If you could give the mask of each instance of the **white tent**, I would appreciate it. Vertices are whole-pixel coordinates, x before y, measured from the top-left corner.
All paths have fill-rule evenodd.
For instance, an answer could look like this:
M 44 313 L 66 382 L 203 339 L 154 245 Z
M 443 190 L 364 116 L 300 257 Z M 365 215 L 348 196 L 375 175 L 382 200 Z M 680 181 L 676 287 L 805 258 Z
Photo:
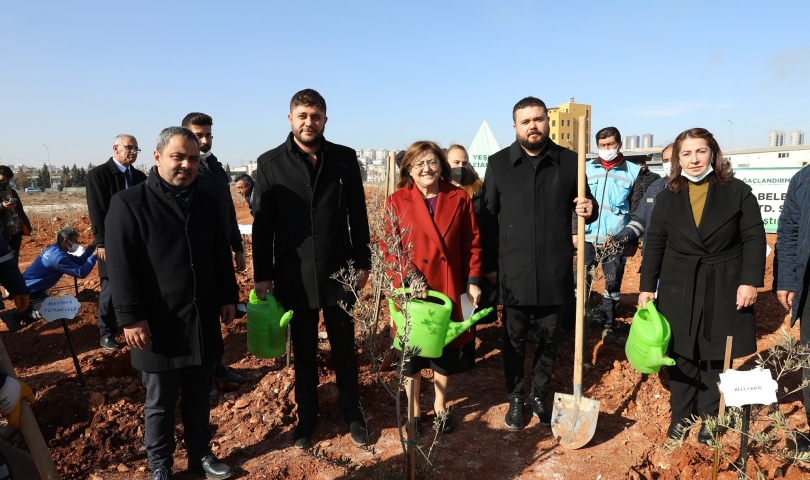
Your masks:
M 497 152 L 501 149 L 486 121 L 483 122 L 471 144 L 468 148 L 470 163 L 482 179 L 484 178 L 489 156 Z

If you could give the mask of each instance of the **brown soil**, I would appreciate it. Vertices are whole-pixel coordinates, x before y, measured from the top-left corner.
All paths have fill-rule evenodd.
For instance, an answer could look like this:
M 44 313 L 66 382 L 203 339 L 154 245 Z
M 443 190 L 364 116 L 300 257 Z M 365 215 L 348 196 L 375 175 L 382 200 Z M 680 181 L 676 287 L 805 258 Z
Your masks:
M 662 447 L 669 420 L 667 371 L 645 376 L 629 367 L 621 347 L 596 344 L 596 331 L 588 330 L 588 341 L 595 367 L 584 372 L 585 397 L 600 401 L 601 409 L 595 436 L 588 445 L 576 451 L 560 448 L 548 430 L 527 414 L 527 428 L 513 433 L 503 426 L 506 402 L 500 350 L 503 326 L 498 322 L 478 328 L 477 365 L 471 372 L 454 376 L 449 390 L 457 431 L 441 438 L 431 478 L 476 479 L 536 478 L 541 479 L 650 479 L 711 478 L 712 451 L 695 442 L 696 427 L 682 447 L 670 453 Z M 247 378 L 243 385 L 221 385 L 223 394 L 210 411 L 214 453 L 237 470 L 237 478 L 286 479 L 393 478 L 384 474 L 392 469 L 399 472 L 405 468 L 396 429 L 395 406 L 361 355 L 361 395 L 375 451 L 361 450 L 352 444 L 338 410 L 338 396 L 327 343 L 323 344 L 319 356 L 321 415 L 314 440 L 320 448 L 317 455 L 291 447 L 295 415 L 292 369 L 284 368 L 283 359 L 262 360 L 246 352 L 246 326 L 244 318 L 224 327 L 225 364 Z M 12 334 L 0 326 L 0 335 L 20 376 L 37 392 L 38 401 L 32 406 L 61 474 L 66 479 L 122 479 L 147 478 L 146 456 L 138 450 L 143 441 L 143 402 L 145 392 L 137 372 L 130 366 L 128 349 L 112 354 L 100 350 L 96 319 L 99 282 L 95 272 L 79 283 L 81 311 L 68 325 L 88 387 L 80 387 L 60 323 L 39 323 Z M 51 242 L 60 223 L 70 221 L 87 244 L 91 239 L 86 212 L 37 219 L 35 236 L 24 240 L 21 262 L 24 266 Z M 757 303 L 759 351 L 765 351 L 780 328 L 786 324 L 784 312 L 771 292 L 762 289 Z M 774 454 L 755 452 L 749 461 L 748 474 L 756 478 L 757 467 L 769 478 L 807 479 L 810 468 L 782 460 Z M 573 338 L 562 339 L 552 390 L 571 394 Z M 631 320 L 637 296 L 639 255 L 628 260 L 621 314 L 625 323 Z M 806 429 L 800 395 L 792 395 L 779 405 L 794 427 Z M 194 478 L 185 472 L 186 461 L 180 424 L 175 431 L 179 440 L 175 466 L 176 478 Z M 428 373 L 420 400 L 426 425 L 432 416 L 433 395 Z M 237 276 L 244 302 L 252 285 L 252 267 Z M 239 223 L 251 223 L 246 204 L 237 198 Z M 73 279 L 64 279 L 56 291 L 73 293 Z M 720 479 L 736 478 L 727 461 L 722 466 Z M 360 470 L 352 473 L 340 465 L 341 456 Z M 796 385 L 800 379 L 795 375 L 779 386 Z M 22 436 L 18 432 L 10 441 L 24 447 Z M 730 446 L 725 450 L 729 458 L 736 459 L 737 451 Z M 766 285 L 771 285 L 771 260 L 769 256 Z M 752 361 L 737 361 L 737 367 L 751 368 Z M 758 421 L 752 428 L 760 431 L 768 425 Z M 788 331 L 798 337 L 798 326 Z M 729 445 L 740 445 L 732 435 Z M 773 247 L 773 234 L 767 239 Z

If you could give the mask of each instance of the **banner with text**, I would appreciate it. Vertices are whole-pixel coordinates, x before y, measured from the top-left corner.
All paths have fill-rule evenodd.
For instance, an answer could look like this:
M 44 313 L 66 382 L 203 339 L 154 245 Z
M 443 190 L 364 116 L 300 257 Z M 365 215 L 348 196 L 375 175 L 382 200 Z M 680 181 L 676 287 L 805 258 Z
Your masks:
M 735 168 L 735 177 L 752 187 L 753 193 L 758 201 L 764 224 L 766 233 L 776 233 L 778 221 L 787 192 L 790 180 L 801 168 L 795 167 L 782 167 L 778 168 Z
M 478 174 L 481 179 L 484 179 L 486 169 L 489 155 L 496 153 L 501 149 L 497 141 L 491 131 L 486 121 L 484 121 L 478 131 L 473 141 L 468 148 L 468 152 L 470 164 Z

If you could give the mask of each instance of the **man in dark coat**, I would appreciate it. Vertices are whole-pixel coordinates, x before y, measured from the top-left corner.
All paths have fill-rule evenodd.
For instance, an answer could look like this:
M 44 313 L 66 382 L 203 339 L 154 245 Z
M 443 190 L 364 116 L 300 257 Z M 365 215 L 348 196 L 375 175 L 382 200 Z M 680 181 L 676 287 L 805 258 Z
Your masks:
M 557 354 L 557 333 L 565 304 L 574 300 L 572 261 L 573 247 L 571 240 L 573 212 L 592 221 L 596 219 L 597 204 L 588 190 L 585 198 L 577 198 L 577 154 L 557 145 L 549 139 L 549 125 L 546 105 L 539 98 L 527 97 L 518 102 L 512 111 L 517 140 L 512 145 L 489 157 L 484 183 L 486 209 L 481 218 L 485 272 L 490 281 L 499 283 L 499 302 L 504 305 L 503 314 L 504 330 L 503 361 L 510 406 L 504 422 L 509 429 L 518 430 L 523 428 L 524 366 L 527 333 L 534 319 L 538 339 L 532 364 L 533 376 L 530 404 L 533 413 L 546 426 L 550 425 L 551 409 L 546 400 Z
M 774 288 L 782 305 L 790 311 L 790 327 L 794 326 L 796 322 L 800 321 L 800 340 L 803 345 L 810 346 L 810 304 L 807 300 L 808 285 L 810 285 L 810 277 L 807 273 L 810 266 L 810 214 L 806 213 L 810 210 L 810 166 L 804 168 L 794 175 L 789 184 L 787 194 L 779 219 L 773 269 L 774 273 Z M 798 442 L 799 453 L 810 453 L 810 432 L 805 432 Z M 802 390 L 806 418 L 810 421 L 810 386 Z M 804 380 L 810 380 L 810 369 L 804 369 Z
M 98 325 L 100 333 L 100 343 L 105 351 L 117 351 L 121 346 L 114 340 L 118 327 L 114 310 L 106 264 L 105 229 L 105 221 L 112 196 L 119 192 L 143 182 L 147 179 L 144 173 L 132 167 L 140 150 L 136 139 L 133 135 L 122 134 L 115 137 L 113 147 L 113 155 L 107 162 L 88 171 L 86 188 L 87 202 L 98 262 L 98 272 L 101 283 L 98 310 Z
M 211 151 L 213 141 L 212 130 L 213 121 L 211 116 L 198 112 L 192 112 L 185 116 L 181 125 L 194 133 L 198 139 L 200 150 L 200 159 L 197 188 L 213 195 L 217 198 L 224 232 L 233 250 L 237 271 L 245 271 L 246 263 L 241 235 L 238 226 L 234 204 L 230 189 L 230 180 L 221 164 Z M 240 384 L 244 382 L 244 378 L 240 375 L 226 369 L 220 362 L 216 365 L 215 376 L 222 379 L 226 383 L 235 383 Z M 216 399 L 219 395 L 216 383 L 212 381 L 211 398 Z
M 284 307 L 295 311 L 290 327 L 295 357 L 295 395 L 298 411 L 298 424 L 294 433 L 295 447 L 305 448 L 309 445 L 315 426 L 319 405 L 317 391 L 318 382 L 317 352 L 319 313 L 322 313 L 331 348 L 331 356 L 340 397 L 340 408 L 355 443 L 363 446 L 368 441 L 359 401 L 358 372 L 354 349 L 354 328 L 352 319 L 337 303 L 341 301 L 351 303 L 350 295 L 331 275 L 353 262 L 354 267 L 363 271 L 359 287 L 363 288 L 370 266 L 369 229 L 359 164 L 353 149 L 326 141 L 323 136 L 326 120 L 326 102 L 318 92 L 308 89 L 296 93 L 291 100 L 289 119 L 292 131 L 285 142 L 258 157 L 254 195 L 254 221 L 253 228 L 255 291 L 263 299 L 266 291 L 274 294 Z
M 235 183 L 237 188 L 237 192 L 244 198 L 248 205 L 252 216 L 254 215 L 253 210 L 253 188 L 254 182 L 252 177 L 248 173 L 244 173 L 236 176 Z
M 631 202 L 630 214 L 633 215 L 639 207 L 642 199 L 650 186 L 662 177 L 656 173 L 649 170 L 646 161 L 643 157 L 636 157 L 632 162 L 639 166 L 641 170 L 633 186 Z
M 238 293 L 229 247 L 222 229 L 216 198 L 198 188 L 195 179 L 199 162 L 199 151 L 196 136 L 182 127 L 169 127 L 160 133 L 154 154 L 155 164 L 147 181 L 113 196 L 106 220 L 106 233 L 108 268 L 115 310 L 131 350 L 132 365 L 142 371 L 146 387 L 145 414 L 146 443 L 152 480 L 168 479 L 173 465 L 175 412 L 176 399 L 181 396 L 181 412 L 190 470 L 202 472 L 209 478 L 228 478 L 233 472 L 213 455 L 209 446 L 209 392 L 216 364 L 224 353 L 219 316 L 227 323 L 233 319 Z
M 13 170 L 6 166 L 0 166 L 0 207 L 0 234 L 6 239 L 8 246 L 14 255 L 15 259 L 19 259 L 19 253 L 21 246 L 22 236 L 30 236 L 32 232 L 32 228 L 29 220 L 24 210 L 23 205 L 18 193 L 9 185 L 14 176 Z

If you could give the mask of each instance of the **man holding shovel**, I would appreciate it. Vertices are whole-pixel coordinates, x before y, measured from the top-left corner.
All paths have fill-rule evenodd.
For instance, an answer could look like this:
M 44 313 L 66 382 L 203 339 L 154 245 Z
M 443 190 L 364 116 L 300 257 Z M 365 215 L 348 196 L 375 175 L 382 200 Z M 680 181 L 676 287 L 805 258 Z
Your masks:
M 513 107 L 514 127 L 517 139 L 512 145 L 489 157 L 485 178 L 485 208 L 482 212 L 481 225 L 485 272 L 492 283 L 497 280 L 500 286 L 499 303 L 504 304 L 503 315 L 504 328 L 503 359 L 509 405 L 505 420 L 506 427 L 515 431 L 523 428 L 525 345 L 532 318 L 539 336 L 532 364 L 532 387 L 529 401 L 532 412 L 545 427 L 551 424 L 552 409 L 547 400 L 557 352 L 557 338 L 564 306 L 574 300 L 572 257 L 572 211 L 590 222 L 596 220 L 598 207 L 588 189 L 585 198 L 577 198 L 577 154 L 557 145 L 549 139 L 549 122 L 545 103 L 536 97 L 525 97 Z

